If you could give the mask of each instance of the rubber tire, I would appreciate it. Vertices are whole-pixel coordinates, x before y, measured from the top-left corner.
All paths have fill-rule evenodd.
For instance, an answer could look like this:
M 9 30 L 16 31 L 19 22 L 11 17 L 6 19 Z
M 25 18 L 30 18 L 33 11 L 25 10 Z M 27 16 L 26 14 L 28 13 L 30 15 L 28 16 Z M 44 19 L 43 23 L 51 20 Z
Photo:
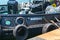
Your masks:
M 28 30 L 26 26 L 24 25 L 17 25 L 13 31 L 13 34 L 15 38 L 16 36 L 16 40 L 23 40 L 27 38 L 28 34 Z M 22 36 L 19 36 L 17 33 L 18 28 L 24 28 L 25 32 L 26 33 Z

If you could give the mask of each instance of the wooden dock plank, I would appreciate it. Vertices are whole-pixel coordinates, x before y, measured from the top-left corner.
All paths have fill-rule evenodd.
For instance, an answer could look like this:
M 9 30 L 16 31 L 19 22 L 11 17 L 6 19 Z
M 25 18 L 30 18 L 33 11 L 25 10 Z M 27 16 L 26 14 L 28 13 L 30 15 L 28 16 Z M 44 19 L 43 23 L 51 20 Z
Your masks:
M 38 38 L 35 40 L 40 40 L 41 39 L 46 40 L 60 40 L 60 28 L 55 30 L 54 30 L 47 33 L 45 33 L 41 35 L 39 35 L 33 38 L 30 39 L 33 40 L 36 38 Z M 40 38 L 40 39 L 39 39 L 39 38 Z
M 36 37 L 41 38 L 48 40 L 60 40 L 60 28 L 55 30 L 54 30 L 50 32 L 43 34 L 39 36 Z

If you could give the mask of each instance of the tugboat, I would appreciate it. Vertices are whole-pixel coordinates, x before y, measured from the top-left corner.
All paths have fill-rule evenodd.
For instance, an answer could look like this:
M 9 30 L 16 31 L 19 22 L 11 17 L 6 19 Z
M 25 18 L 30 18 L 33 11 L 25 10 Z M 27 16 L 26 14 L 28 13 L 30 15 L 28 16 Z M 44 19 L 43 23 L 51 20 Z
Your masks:
M 1 11 L 0 12 L 3 13 L 3 14 L 0 14 L 0 38 L 1 40 L 26 40 L 29 38 L 36 36 L 37 35 L 48 32 L 58 28 L 55 24 L 53 24 L 53 22 L 57 23 L 58 25 L 60 25 L 60 13 L 57 13 L 57 12 L 56 13 L 53 12 L 53 13 L 51 13 L 49 14 L 49 13 L 45 13 L 46 11 L 45 11 L 45 8 L 47 10 L 46 7 L 48 7 L 49 5 L 51 5 L 49 1 L 43 1 L 43 0 L 41 1 L 41 0 L 34 0 L 32 4 L 28 6 L 28 8 L 25 6 L 25 8 L 22 8 L 20 10 L 18 10 L 19 8 L 18 8 L 18 2 L 16 0 L 10 0 L 8 1 L 7 5 L 3 5 L 3 6 L 2 5 L 0 6 L 1 8 L 0 8 Z M 4 14 L 4 11 L 5 13 L 7 12 L 7 14 Z M 49 3 L 47 4 L 47 3 Z M 6 10 L 6 9 L 8 9 Z M 22 11 L 24 11 L 22 12 Z M 23 13 L 23 12 L 25 12 Z M 20 14 L 20 13 L 22 13 Z M 51 20 L 53 20 L 51 21 Z M 54 21 L 52 22 L 52 21 Z M 1 6 L 2 6 L 2 7 Z M 7 8 L 6 8 L 7 7 Z M 59 11 L 59 10 L 58 10 Z

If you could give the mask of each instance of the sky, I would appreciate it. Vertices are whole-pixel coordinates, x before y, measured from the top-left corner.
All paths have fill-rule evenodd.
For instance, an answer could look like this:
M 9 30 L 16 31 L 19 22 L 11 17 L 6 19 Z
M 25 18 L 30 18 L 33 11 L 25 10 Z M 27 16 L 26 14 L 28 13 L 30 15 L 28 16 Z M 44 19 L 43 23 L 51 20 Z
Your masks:
M 0 5 L 5 4 L 7 4 L 8 0 L 0 0 Z M 30 0 L 15 0 L 19 2 L 17 3 L 27 2 Z

